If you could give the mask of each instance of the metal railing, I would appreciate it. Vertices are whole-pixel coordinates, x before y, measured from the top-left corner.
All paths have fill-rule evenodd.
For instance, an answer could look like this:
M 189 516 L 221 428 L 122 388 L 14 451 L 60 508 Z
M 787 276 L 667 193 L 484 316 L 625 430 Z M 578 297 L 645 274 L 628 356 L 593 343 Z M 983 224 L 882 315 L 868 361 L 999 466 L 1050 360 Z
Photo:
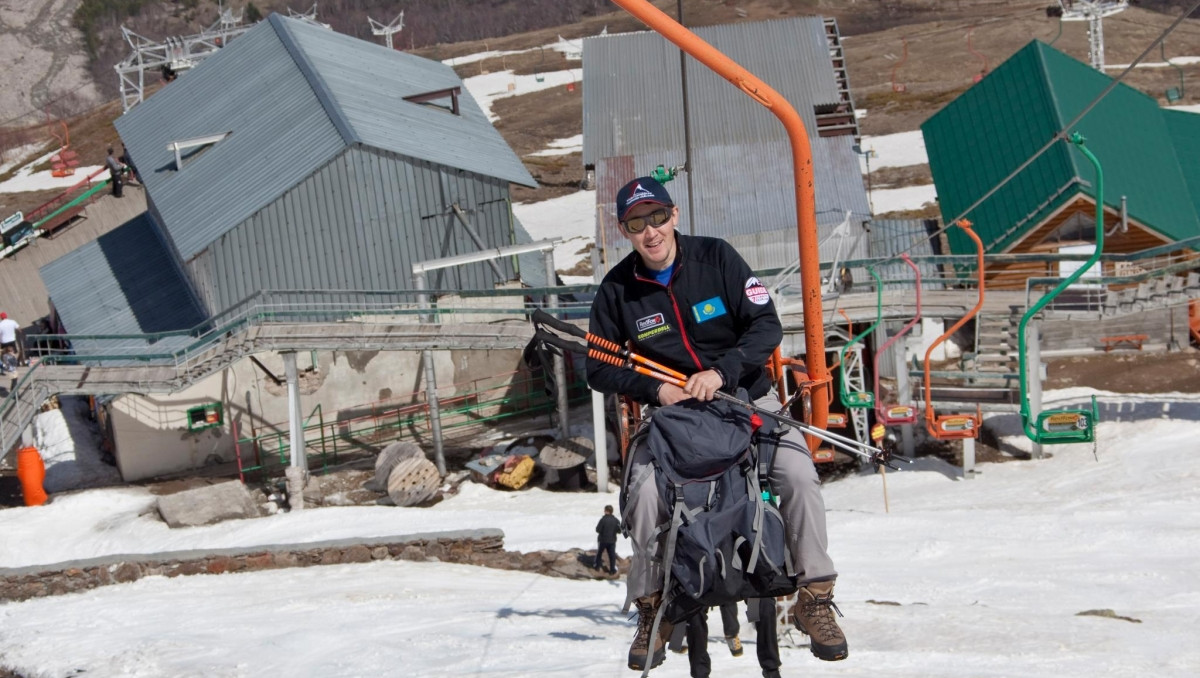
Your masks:
M 526 315 L 537 305 L 533 300 L 554 292 L 563 296 L 592 292 L 596 286 L 584 285 L 556 288 L 462 291 L 428 290 L 381 291 L 288 290 L 259 292 L 191 329 L 147 334 L 71 335 L 30 335 L 27 339 L 27 354 L 31 356 L 31 365 L 0 404 L 0 450 L 11 448 L 47 397 L 65 391 L 59 380 L 47 371 L 60 366 L 131 368 L 161 368 L 126 390 L 178 390 L 245 355 L 290 343 L 292 349 L 398 346 L 408 342 L 447 343 L 476 343 L 482 347 L 498 339 L 494 321 L 508 319 L 527 329 Z M 270 327 L 307 325 L 313 332 L 262 337 L 252 336 Z M 432 325 L 421 322 L 417 315 L 431 311 L 417 309 L 416 297 L 425 293 L 435 300 Z M 518 297 L 521 303 L 504 306 L 465 306 L 463 300 Z M 563 314 L 585 317 L 590 303 L 559 301 Z M 441 332 L 442 326 L 465 326 L 473 320 L 489 326 L 473 328 L 469 337 L 462 332 Z
M 431 433 L 430 409 L 422 391 L 414 391 L 406 396 L 357 408 L 367 411 L 352 417 L 326 421 L 319 405 L 306 417 L 302 428 L 309 468 L 325 470 L 339 463 L 339 455 L 405 438 L 420 438 Z M 545 377 L 529 376 L 523 379 L 512 379 L 519 373 L 513 372 L 446 386 L 455 393 L 438 399 L 443 431 L 468 431 L 484 425 L 513 418 L 553 412 L 557 404 L 545 393 Z M 276 474 L 290 462 L 291 447 L 286 423 L 265 426 L 267 432 L 237 439 L 239 470 L 242 475 L 256 473 L 263 477 Z M 576 403 L 586 400 L 590 396 L 582 371 L 568 375 L 569 402 Z M 253 457 L 250 464 L 241 451 L 244 447 Z

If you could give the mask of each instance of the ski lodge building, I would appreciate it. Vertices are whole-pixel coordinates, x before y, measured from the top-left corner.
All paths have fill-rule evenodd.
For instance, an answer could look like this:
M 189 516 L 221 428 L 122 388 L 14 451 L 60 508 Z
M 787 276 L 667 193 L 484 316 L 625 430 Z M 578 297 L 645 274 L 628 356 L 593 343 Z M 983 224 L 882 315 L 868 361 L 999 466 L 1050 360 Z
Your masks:
M 148 209 L 143 215 L 40 269 L 59 325 L 72 336 L 75 351 L 101 355 L 155 352 L 165 357 L 187 350 L 203 333 L 264 314 L 293 315 L 297 324 L 330 322 L 317 311 L 351 302 L 369 306 L 377 289 L 379 308 L 413 303 L 414 264 L 527 242 L 510 209 L 510 182 L 534 187 L 533 179 L 449 66 L 274 14 L 115 121 L 119 133 L 144 182 Z M 289 412 L 280 354 L 250 349 L 251 360 L 235 359 L 179 389 L 151 388 L 101 401 L 120 472 L 128 481 L 232 459 L 235 436 L 287 429 Z M 299 354 L 304 414 L 314 422 L 350 406 L 384 410 L 410 400 L 423 378 L 419 351 L 316 350 Z M 425 290 L 486 290 L 519 284 L 519 266 L 512 256 L 429 271 Z M 463 384 L 473 375 L 511 374 L 520 358 L 511 351 L 434 351 L 439 384 Z M 536 255 L 532 269 L 544 281 L 545 267 Z M 156 334 L 148 344 L 128 336 Z M 314 335 L 313 347 L 329 345 Z M 522 305 L 517 295 L 505 303 Z
M 1035 153 L 1111 84 L 1112 78 L 1035 39 L 924 123 L 921 127 L 944 221 L 954 219 Z M 1137 252 L 1162 246 L 1164 254 L 1181 250 L 1197 251 L 1200 240 L 1200 114 L 1160 108 L 1154 98 L 1120 83 L 1074 126 L 1101 164 L 1106 233 L 1103 250 L 1107 254 Z M 1059 142 L 966 215 L 989 254 L 1089 252 L 1095 249 L 1096 179 L 1091 161 L 1068 143 Z M 988 266 L 988 287 L 1022 289 L 1030 276 L 1059 276 L 1051 264 L 999 263 Z M 953 254 L 975 254 L 975 245 L 959 228 L 945 231 Z M 1095 276 L 1123 276 L 1137 271 L 1119 262 L 1109 262 Z

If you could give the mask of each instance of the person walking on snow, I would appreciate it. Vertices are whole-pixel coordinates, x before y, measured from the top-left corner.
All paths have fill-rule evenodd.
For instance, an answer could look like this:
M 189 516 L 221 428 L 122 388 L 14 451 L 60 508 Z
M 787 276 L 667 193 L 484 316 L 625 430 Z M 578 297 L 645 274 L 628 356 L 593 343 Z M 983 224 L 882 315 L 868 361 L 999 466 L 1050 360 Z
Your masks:
M 593 359 L 587 360 L 587 381 L 593 390 L 626 395 L 646 405 L 643 426 L 656 408 L 689 399 L 712 401 L 715 391 L 745 388 L 758 407 L 779 409 L 765 365 L 782 338 L 782 327 L 768 292 L 734 248 L 721 239 L 677 234 L 680 212 L 665 188 L 651 176 L 631 180 L 616 195 L 617 221 L 634 250 L 605 276 L 591 308 L 590 332 L 691 376 L 682 388 Z M 827 550 L 825 508 L 815 467 L 802 433 L 792 428 L 781 439 L 769 482 L 778 495 L 800 593 L 790 615 L 797 628 L 810 636 L 812 653 L 822 660 L 841 660 L 848 655 L 847 642 L 834 616 L 833 587 L 837 572 Z M 654 618 L 663 600 L 662 534 L 656 529 L 671 517 L 657 490 L 656 472 L 644 439 L 630 453 L 622 517 L 632 541 L 633 554 L 627 579 L 627 602 L 635 605 L 639 615 L 638 628 L 628 654 L 628 666 L 636 671 L 662 663 L 673 625 L 661 622 L 656 638 L 650 638 Z
M 621 529 L 620 521 L 613 515 L 614 511 L 613 506 L 607 504 L 604 509 L 604 514 L 596 526 L 596 531 L 598 535 L 598 546 L 594 563 L 594 569 L 602 570 L 602 555 L 607 552 L 610 566 L 609 573 L 614 575 L 617 571 L 617 559 L 615 547 L 618 535 Z

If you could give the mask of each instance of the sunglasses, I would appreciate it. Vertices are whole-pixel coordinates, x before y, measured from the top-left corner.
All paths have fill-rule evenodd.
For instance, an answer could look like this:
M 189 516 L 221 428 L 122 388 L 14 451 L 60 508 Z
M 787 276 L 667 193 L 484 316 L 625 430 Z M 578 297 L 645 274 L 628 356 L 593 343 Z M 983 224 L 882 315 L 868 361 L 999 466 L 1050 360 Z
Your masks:
M 630 218 L 621 223 L 626 232 L 630 234 L 638 234 L 645 230 L 647 226 L 658 227 L 664 224 L 671 219 L 673 209 L 664 207 L 656 210 L 644 216 Z

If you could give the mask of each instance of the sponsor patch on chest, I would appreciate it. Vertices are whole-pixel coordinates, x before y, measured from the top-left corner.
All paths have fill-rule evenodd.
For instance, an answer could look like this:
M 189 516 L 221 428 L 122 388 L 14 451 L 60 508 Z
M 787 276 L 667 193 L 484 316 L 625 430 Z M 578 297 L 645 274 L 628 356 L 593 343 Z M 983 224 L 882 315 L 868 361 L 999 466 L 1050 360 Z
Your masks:
M 751 302 L 757 305 L 766 305 L 770 300 L 770 296 L 768 291 L 761 281 L 756 276 L 751 276 L 745 283 L 744 288 L 747 299 Z
M 665 324 L 665 319 L 663 313 L 655 313 L 655 314 L 641 318 L 636 321 L 636 327 L 638 332 L 642 332 Z
M 691 308 L 695 320 L 699 323 L 724 315 L 726 313 L 726 309 L 720 297 L 713 297 L 713 298 L 703 301 L 695 305 Z

